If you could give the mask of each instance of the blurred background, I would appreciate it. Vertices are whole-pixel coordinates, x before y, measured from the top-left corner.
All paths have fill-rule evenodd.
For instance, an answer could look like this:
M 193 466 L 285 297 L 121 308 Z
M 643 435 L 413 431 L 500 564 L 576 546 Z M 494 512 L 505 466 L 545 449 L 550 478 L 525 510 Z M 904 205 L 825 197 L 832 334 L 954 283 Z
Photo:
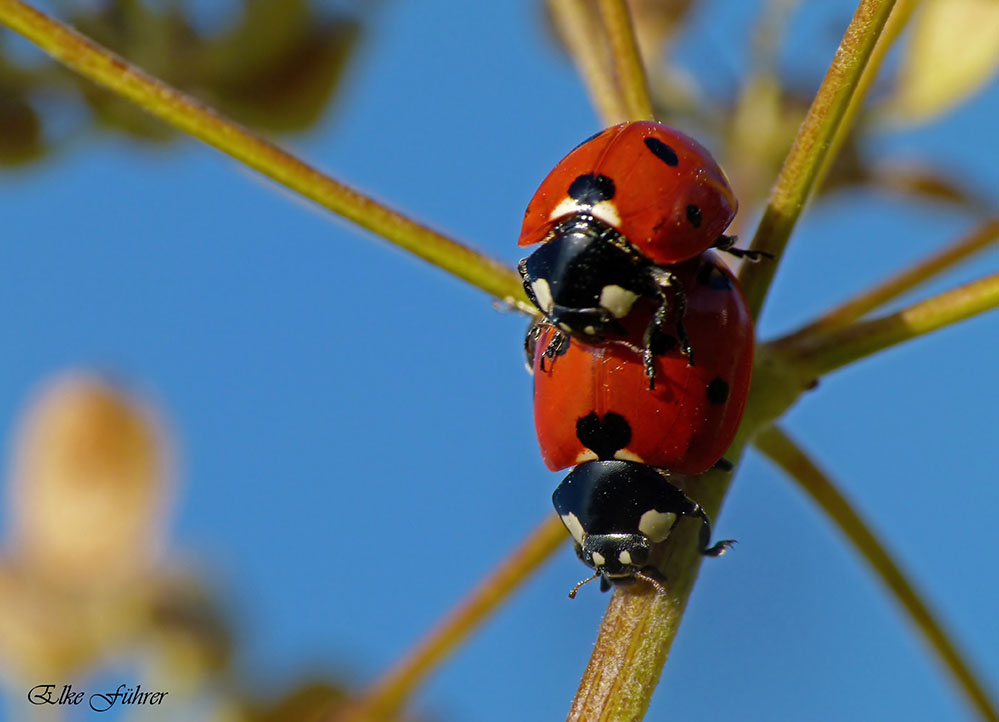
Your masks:
M 561 474 L 548 473 L 538 456 L 521 342 L 528 322 L 474 289 L 315 208 L 61 69 L 11 32 L 0 30 L 0 420 L 5 443 L 0 554 L 0 720 L 43 719 L 26 695 L 36 683 L 112 692 L 120 684 L 170 692 L 161 707 L 104 713 L 60 708 L 64 719 L 303 719 L 376 678 L 544 518 Z M 198 96 L 361 190 L 514 266 L 522 210 L 551 165 L 601 125 L 540 1 L 453 4 L 439 0 L 188 0 L 55 0 L 39 4 L 152 73 Z M 970 718 L 971 712 L 895 605 L 826 520 L 782 474 L 751 450 L 745 458 L 715 533 L 741 542 L 733 554 L 705 566 L 647 718 L 738 720 L 934 720 Z M 790 412 L 785 425 L 837 480 L 906 568 L 996 693 L 999 679 L 997 472 L 999 314 L 988 313 L 832 374 Z M 927 0 L 873 88 L 869 112 L 789 246 L 758 330 L 763 340 L 781 334 L 979 226 L 999 200 L 995 3 Z M 633 4 L 661 118 L 701 139 L 728 171 L 743 203 L 736 229 L 748 237 L 786 149 L 854 10 L 851 2 L 644 0 Z M 419 719 L 503 721 L 564 718 L 608 598 L 589 587 L 572 603 L 565 594 L 586 572 L 567 545 L 426 685 L 413 708 Z M 904 300 L 902 305 L 996 271 L 999 255 L 993 247 Z

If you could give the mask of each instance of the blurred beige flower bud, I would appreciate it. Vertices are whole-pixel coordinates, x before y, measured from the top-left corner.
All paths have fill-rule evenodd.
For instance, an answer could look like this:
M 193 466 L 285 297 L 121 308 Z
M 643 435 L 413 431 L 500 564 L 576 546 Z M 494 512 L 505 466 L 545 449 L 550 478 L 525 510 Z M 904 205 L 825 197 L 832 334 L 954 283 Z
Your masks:
M 15 441 L 10 488 L 11 535 L 9 553 L 24 573 L 64 588 L 110 591 L 113 586 L 131 580 L 149 568 L 160 545 L 167 498 L 165 438 L 149 409 L 97 376 L 79 373 L 65 376 L 48 385 L 30 406 Z

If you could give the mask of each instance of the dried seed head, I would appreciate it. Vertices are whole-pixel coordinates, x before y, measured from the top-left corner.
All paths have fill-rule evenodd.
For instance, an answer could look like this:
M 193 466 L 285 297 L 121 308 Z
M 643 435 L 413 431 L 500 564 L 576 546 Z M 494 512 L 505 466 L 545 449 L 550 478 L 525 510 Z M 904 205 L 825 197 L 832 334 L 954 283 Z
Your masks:
M 30 405 L 15 443 L 11 484 L 11 551 L 17 563 L 25 572 L 63 587 L 104 589 L 132 579 L 148 568 L 160 543 L 166 500 L 166 452 L 163 434 L 148 410 L 114 386 L 94 375 L 74 374 L 53 381 Z

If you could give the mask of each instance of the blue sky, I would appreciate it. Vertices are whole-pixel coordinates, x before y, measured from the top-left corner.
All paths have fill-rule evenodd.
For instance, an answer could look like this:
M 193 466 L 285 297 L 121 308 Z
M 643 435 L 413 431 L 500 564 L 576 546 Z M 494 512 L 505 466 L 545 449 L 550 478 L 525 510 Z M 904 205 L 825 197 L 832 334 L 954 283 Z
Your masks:
M 310 669 L 342 670 L 359 683 L 382 671 L 550 512 L 550 493 L 565 474 L 547 472 L 537 452 L 521 346 L 526 319 L 496 310 L 485 295 L 298 200 L 193 140 L 152 149 L 98 134 L 52 160 L 0 177 L 0 307 L 3 338 L 0 414 L 6 439 L 29 392 L 54 372 L 82 366 L 113 370 L 161 404 L 181 445 L 183 479 L 172 532 L 173 549 L 212 578 L 232 610 L 246 654 L 239 663 L 264 688 L 278 688 Z M 284 144 L 323 169 L 407 213 L 512 264 L 522 255 L 515 243 L 524 206 L 551 164 L 600 125 L 574 72 L 548 41 L 540 12 L 532 1 L 463 4 L 402 0 L 382 5 L 335 107 L 314 130 Z M 829 523 L 776 469 L 750 451 L 716 527 L 718 537 L 741 541 L 733 554 L 705 564 L 648 717 L 733 720 L 956 719 L 970 713 L 905 619 Z M 785 425 L 835 477 L 923 590 L 996 692 L 999 664 L 995 435 L 999 422 L 995 372 L 999 365 L 999 314 L 989 313 L 833 374 L 789 412 Z M 567 546 L 427 685 L 416 706 L 445 720 L 555 719 L 565 715 L 608 599 L 590 586 L 570 603 L 566 591 L 586 573 Z M 954 209 L 867 192 L 849 192 L 814 207 L 795 231 L 758 331 L 763 339 L 783 332 L 955 238 L 975 223 Z M 994 129 L 999 93 L 994 82 L 986 94 L 933 126 L 872 140 L 869 153 L 937 159 L 999 198 Z M 705 56 L 738 68 L 744 55 L 743 10 L 716 1 L 694 21 L 697 35 L 681 44 L 678 60 L 698 69 Z M 829 61 L 851 10 L 800 17 L 791 28 L 813 41 L 795 43 L 786 63 L 804 84 Z M 996 271 L 995 249 L 928 286 L 927 294 Z

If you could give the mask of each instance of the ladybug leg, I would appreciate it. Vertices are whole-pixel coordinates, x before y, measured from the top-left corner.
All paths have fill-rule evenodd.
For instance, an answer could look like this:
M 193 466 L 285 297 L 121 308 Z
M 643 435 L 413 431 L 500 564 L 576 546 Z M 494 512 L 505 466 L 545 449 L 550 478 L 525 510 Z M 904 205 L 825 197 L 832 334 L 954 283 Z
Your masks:
M 694 366 L 695 364 L 693 351 L 690 342 L 683 320 L 686 310 L 687 302 L 686 295 L 678 285 L 676 300 L 677 314 L 676 329 L 680 344 L 680 348 L 682 353 L 687 356 L 689 366 Z
M 537 343 L 540 339 L 543 332 L 543 322 L 536 321 L 531 324 L 526 334 L 524 342 L 524 350 L 528 372 L 533 374 L 533 366 Z
M 720 250 L 739 258 L 743 258 L 751 262 L 756 262 L 764 258 L 774 260 L 774 255 L 768 252 L 746 249 L 735 248 L 733 243 L 737 242 L 737 236 L 727 236 L 723 235 L 715 242 L 714 247 Z
M 565 353 L 568 349 L 570 341 L 569 336 L 560 330 L 555 329 L 542 355 L 540 363 L 540 369 L 545 372 L 545 359 L 549 359 L 553 365 L 557 357 Z
M 724 472 L 730 472 L 733 470 L 734 466 L 731 461 L 723 457 L 722 456 L 712 467 L 712 469 Z
M 710 547 L 711 531 L 710 520 L 703 508 L 695 504 L 692 514 L 701 518 L 701 527 L 699 537 L 699 550 L 701 554 L 705 556 L 716 557 L 723 555 L 730 547 L 736 543 L 736 540 L 722 540 Z
M 642 349 L 641 354 L 645 373 L 649 380 L 648 390 L 654 390 L 655 386 L 655 376 L 654 355 L 647 339 Z M 649 334 L 647 329 L 646 338 L 648 339 Z M 650 324 L 649 328 L 653 328 Z
M 518 264 L 517 269 L 522 279 L 523 286 L 530 302 L 536 307 L 543 310 L 535 293 L 530 280 L 527 269 L 527 264 L 528 258 L 523 258 Z
M 681 353 L 688 357 L 688 365 L 695 366 L 693 353 L 683 320 L 686 309 L 686 295 L 673 273 L 662 267 L 653 267 L 650 271 L 654 290 L 660 301 L 653 318 L 646 329 L 643 340 L 644 346 L 642 356 L 646 374 L 650 381 L 649 390 L 654 389 L 655 376 L 654 361 L 655 336 L 668 322 L 671 310 L 676 319 L 675 326 Z M 669 289 L 673 292 L 674 306 L 671 307 Z

